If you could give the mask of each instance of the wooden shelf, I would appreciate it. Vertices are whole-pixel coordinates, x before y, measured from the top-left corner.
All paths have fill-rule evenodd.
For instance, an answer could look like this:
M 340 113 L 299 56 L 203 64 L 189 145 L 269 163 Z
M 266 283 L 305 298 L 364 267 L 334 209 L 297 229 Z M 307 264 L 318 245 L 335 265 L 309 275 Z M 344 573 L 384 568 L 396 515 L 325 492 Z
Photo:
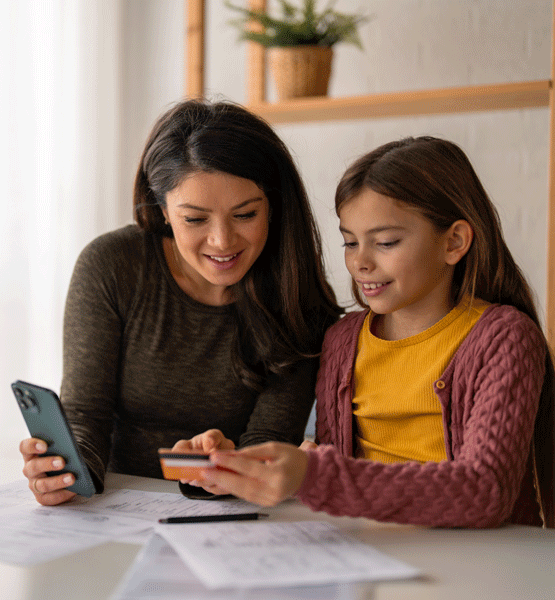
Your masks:
M 370 119 L 435 114 L 517 109 L 525 108 L 548 107 L 551 85 L 550 80 L 492 85 L 470 86 L 438 89 L 365 95 L 340 98 L 318 97 L 306 98 L 276 103 L 261 102 L 248 104 L 249 109 L 275 124 L 314 121 L 324 121 L 354 119 Z

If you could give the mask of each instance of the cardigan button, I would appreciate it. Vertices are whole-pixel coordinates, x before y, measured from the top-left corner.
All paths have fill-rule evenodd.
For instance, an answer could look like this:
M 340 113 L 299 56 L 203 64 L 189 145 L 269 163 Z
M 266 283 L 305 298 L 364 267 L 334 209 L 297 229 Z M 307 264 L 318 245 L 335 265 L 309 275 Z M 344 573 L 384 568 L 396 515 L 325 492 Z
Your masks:
M 436 385 L 437 389 L 441 389 L 440 390 L 444 389 L 446 384 L 445 383 L 443 380 L 438 380 L 435 385 Z

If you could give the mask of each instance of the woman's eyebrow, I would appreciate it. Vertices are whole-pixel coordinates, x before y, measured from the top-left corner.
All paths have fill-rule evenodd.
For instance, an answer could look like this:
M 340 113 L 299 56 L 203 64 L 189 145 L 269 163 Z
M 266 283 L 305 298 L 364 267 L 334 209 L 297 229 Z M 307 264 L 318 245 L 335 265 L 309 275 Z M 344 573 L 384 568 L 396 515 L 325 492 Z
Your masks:
M 176 206 L 179 208 L 184 208 L 191 209 L 203 212 L 212 212 L 212 210 L 204 207 L 200 207 L 186 202 Z M 236 210 L 242 208 L 247 205 L 254 202 L 260 202 L 264 200 L 264 197 L 254 197 L 238 204 L 238 205 L 232 207 L 231 210 Z

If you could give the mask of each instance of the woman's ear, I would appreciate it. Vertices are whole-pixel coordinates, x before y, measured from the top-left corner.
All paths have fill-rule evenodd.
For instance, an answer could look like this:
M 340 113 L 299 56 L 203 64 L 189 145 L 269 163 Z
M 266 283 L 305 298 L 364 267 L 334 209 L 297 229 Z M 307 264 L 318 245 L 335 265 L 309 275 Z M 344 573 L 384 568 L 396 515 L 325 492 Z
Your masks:
M 472 243 L 474 234 L 471 225 L 465 220 L 456 220 L 450 227 L 445 234 L 446 244 L 445 259 L 447 264 L 452 265 L 456 265 L 468 252 Z

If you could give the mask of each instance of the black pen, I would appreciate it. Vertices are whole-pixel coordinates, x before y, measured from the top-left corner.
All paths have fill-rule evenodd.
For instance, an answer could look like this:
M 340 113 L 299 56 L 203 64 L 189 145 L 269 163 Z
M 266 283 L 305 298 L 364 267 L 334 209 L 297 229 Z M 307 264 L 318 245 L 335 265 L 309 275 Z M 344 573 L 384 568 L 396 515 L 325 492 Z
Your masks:
M 171 517 L 162 519 L 159 519 L 158 523 L 167 524 L 197 523 L 210 522 L 226 521 L 247 520 L 256 520 L 262 516 L 270 516 L 262 513 L 238 513 L 236 514 L 208 515 L 194 516 Z

